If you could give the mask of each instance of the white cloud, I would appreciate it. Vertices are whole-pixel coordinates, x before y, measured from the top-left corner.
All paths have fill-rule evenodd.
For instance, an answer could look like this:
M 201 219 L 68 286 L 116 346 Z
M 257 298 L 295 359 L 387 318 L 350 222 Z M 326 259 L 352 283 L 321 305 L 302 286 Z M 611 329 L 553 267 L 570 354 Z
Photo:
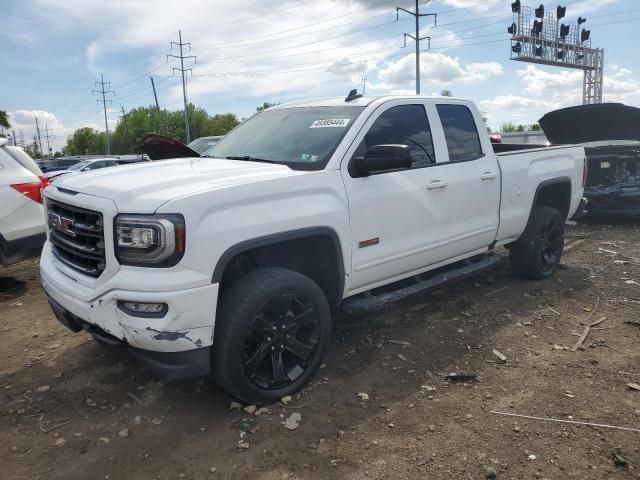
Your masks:
M 533 98 L 511 95 L 499 95 L 492 99 L 480 101 L 480 104 L 484 107 L 493 110 L 505 110 L 527 109 L 540 106 L 555 107 L 555 103 L 542 101 Z
M 511 121 L 522 123 L 532 123 L 549 111 L 569 106 L 580 105 L 582 101 L 583 72 L 579 70 L 569 70 L 545 69 L 532 65 L 527 66 L 516 71 L 522 91 L 527 95 L 518 95 L 506 94 L 483 100 L 479 103 L 487 112 L 491 119 L 495 119 L 500 123 Z M 633 77 L 633 71 L 618 65 L 613 65 L 605 71 L 603 91 L 603 102 L 620 102 L 630 105 L 640 105 L 640 81 Z
M 503 68 L 500 63 L 492 61 L 484 63 L 474 63 L 464 64 L 460 59 L 440 53 L 423 53 L 420 58 L 421 62 L 421 82 L 427 84 L 448 85 L 454 82 L 470 83 L 483 81 L 490 77 L 503 75 Z M 415 74 L 415 54 L 410 54 L 398 60 L 391 61 L 379 70 L 378 75 L 381 87 L 392 88 L 402 88 L 414 84 Z

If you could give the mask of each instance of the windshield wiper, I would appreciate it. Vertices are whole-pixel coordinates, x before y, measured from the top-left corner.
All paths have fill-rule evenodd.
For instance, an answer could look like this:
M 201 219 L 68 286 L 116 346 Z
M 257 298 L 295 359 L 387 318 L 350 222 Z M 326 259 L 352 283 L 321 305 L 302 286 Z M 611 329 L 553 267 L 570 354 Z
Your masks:
M 258 158 L 247 155 L 243 155 L 245 156 L 228 156 L 224 157 L 225 159 L 236 160 L 240 160 L 257 162 L 268 163 L 280 163 L 273 160 Z

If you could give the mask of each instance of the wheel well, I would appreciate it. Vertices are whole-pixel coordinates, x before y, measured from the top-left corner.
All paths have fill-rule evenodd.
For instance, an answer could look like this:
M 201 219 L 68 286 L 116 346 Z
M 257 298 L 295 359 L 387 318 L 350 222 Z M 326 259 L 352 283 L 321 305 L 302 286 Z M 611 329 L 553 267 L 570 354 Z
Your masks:
M 555 208 L 560 212 L 564 220 L 566 220 L 569 213 L 571 198 L 571 184 L 567 181 L 561 181 L 541 186 L 536 196 L 535 205 L 547 206 Z
M 336 239 L 329 235 L 319 234 L 264 244 L 258 241 L 256 245 L 249 244 L 244 248 L 239 248 L 224 260 L 223 270 L 221 274 L 218 266 L 214 275 L 214 281 L 220 281 L 221 292 L 228 288 L 239 278 L 250 271 L 260 268 L 271 267 L 280 267 L 295 271 L 309 277 L 318 284 L 325 294 L 330 305 L 335 306 L 339 305 L 342 299 L 344 284 L 344 268 L 341 251 Z

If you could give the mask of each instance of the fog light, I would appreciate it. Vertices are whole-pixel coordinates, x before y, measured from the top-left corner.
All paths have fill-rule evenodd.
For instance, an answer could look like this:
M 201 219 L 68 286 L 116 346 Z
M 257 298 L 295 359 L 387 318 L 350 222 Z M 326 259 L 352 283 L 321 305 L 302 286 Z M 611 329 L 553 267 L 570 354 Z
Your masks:
M 168 309 L 167 304 L 163 303 L 132 302 L 130 301 L 118 301 L 118 307 L 126 313 L 132 316 L 147 317 L 161 317 L 165 315 Z

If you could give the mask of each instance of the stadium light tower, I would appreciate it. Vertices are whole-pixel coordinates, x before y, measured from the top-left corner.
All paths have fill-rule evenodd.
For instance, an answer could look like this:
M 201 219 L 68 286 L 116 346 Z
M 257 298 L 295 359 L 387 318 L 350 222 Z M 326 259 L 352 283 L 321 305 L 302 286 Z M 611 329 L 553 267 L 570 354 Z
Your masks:
M 566 6 L 557 6 L 555 12 L 545 9 L 543 4 L 534 9 L 522 5 L 521 0 L 515 0 L 511 5 L 514 22 L 506 29 L 511 36 L 511 60 L 584 70 L 583 89 L 583 104 L 591 104 L 602 103 L 604 49 L 591 48 L 590 31 L 581 26 L 588 20 L 580 16 L 575 23 L 563 23 L 559 22 L 566 16 Z

